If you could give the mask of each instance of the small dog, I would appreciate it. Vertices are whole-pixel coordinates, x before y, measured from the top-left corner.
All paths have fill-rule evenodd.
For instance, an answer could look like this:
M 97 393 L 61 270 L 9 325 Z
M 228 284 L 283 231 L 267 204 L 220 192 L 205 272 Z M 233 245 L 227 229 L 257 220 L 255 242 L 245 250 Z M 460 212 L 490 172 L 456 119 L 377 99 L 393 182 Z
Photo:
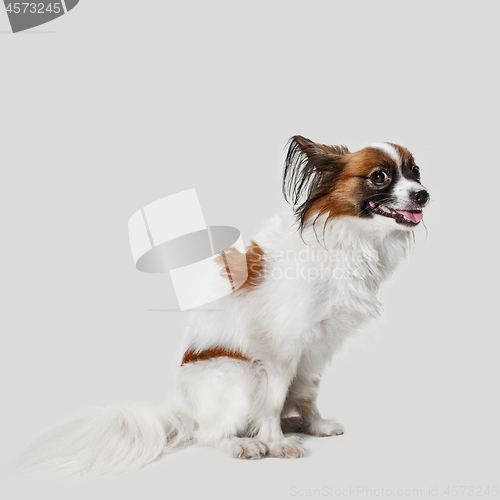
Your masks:
M 326 365 L 345 340 L 363 325 L 380 314 L 381 306 L 376 296 L 379 287 L 407 254 L 413 239 L 413 231 L 423 218 L 422 208 L 429 202 L 429 194 L 421 184 L 419 168 L 407 148 L 384 142 L 352 153 L 345 146 L 326 146 L 296 135 L 290 141 L 284 169 L 283 192 L 293 208 L 272 219 L 251 244 L 246 253 L 247 278 L 243 285 L 231 294 L 219 300 L 210 312 L 194 314 L 184 339 L 175 392 L 166 408 L 157 410 L 136 406 L 96 410 L 45 435 L 25 453 L 24 462 L 29 465 L 42 463 L 80 471 L 103 471 L 132 466 L 143 466 L 168 453 L 195 443 L 221 449 L 235 457 L 254 459 L 266 456 L 297 459 L 305 454 L 299 437 L 284 433 L 304 433 L 316 436 L 343 435 L 343 427 L 334 420 L 321 418 L 316 402 L 321 376 Z M 220 260 L 218 274 L 234 274 L 234 267 Z M 236 255 L 226 250 L 224 258 L 230 260 Z

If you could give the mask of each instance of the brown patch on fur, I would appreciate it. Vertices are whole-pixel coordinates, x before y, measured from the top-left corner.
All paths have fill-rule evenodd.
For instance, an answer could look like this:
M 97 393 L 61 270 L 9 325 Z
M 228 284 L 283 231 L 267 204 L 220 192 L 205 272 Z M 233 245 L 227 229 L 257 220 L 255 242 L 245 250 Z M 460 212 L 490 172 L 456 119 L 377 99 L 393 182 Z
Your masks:
M 386 155 L 384 152 L 376 148 L 368 147 L 349 155 L 345 169 L 342 173 L 342 177 L 369 177 L 372 172 L 384 164 L 390 164 L 396 167 L 394 160 Z
M 256 242 L 251 241 L 251 245 L 247 248 L 245 255 L 232 246 L 216 257 L 216 262 L 222 266 L 221 272 L 222 276 L 227 277 L 238 291 L 246 292 L 255 287 L 262 281 L 264 274 L 264 252 Z M 243 282 L 245 275 L 247 275 L 247 279 Z
M 181 366 L 185 364 L 194 362 L 203 361 L 215 358 L 222 357 L 228 357 L 239 360 L 246 361 L 250 361 L 250 359 L 237 351 L 230 351 L 222 347 L 214 347 L 216 348 L 211 348 L 200 351 L 196 351 L 190 349 L 185 352 L 182 361 Z
M 337 171 L 335 176 L 331 175 L 331 181 L 322 183 L 319 190 L 314 193 L 314 198 L 307 208 L 304 219 L 313 219 L 328 213 L 328 219 L 343 216 L 362 217 L 360 204 L 366 195 L 363 186 L 366 178 L 383 164 L 394 163 L 383 151 L 369 147 L 353 153 L 348 153 L 341 157 L 341 161 L 337 161 L 337 165 L 333 166 Z

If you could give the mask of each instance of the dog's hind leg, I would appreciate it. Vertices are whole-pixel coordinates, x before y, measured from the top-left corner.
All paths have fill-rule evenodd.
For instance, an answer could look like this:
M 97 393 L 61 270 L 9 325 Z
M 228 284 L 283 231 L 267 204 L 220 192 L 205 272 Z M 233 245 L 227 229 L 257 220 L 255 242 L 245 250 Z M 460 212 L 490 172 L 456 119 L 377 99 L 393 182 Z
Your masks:
M 250 423 L 250 415 L 255 392 L 259 384 L 259 380 L 255 369 L 251 363 L 226 357 L 218 358 L 186 364 L 179 369 L 177 392 L 182 403 L 195 418 L 197 426 L 194 436 L 195 442 L 200 445 L 213 447 L 224 451 L 237 458 L 257 459 L 266 455 L 268 450 L 264 443 L 253 437 L 247 436 Z

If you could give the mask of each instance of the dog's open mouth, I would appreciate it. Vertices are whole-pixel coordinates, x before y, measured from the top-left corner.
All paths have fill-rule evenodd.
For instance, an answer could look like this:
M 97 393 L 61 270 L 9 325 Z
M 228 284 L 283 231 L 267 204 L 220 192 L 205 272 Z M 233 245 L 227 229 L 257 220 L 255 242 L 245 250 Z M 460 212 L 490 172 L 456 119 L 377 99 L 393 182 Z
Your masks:
M 399 224 L 410 226 L 416 226 L 420 222 L 423 217 L 422 209 L 402 210 L 393 209 L 386 206 L 382 204 L 378 204 L 370 200 L 369 204 L 373 212 L 377 214 L 385 217 L 392 218 Z

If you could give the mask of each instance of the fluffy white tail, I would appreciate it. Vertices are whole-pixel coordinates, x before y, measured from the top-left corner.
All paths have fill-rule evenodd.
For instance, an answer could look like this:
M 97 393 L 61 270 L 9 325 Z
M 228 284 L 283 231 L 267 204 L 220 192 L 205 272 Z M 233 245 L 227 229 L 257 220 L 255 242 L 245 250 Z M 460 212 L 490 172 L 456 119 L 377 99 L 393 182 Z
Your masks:
M 70 473 L 81 472 L 91 472 L 104 473 L 112 471 L 120 472 L 126 469 L 142 467 L 159 459 L 166 454 L 188 446 L 192 438 L 194 427 L 194 423 L 192 419 L 177 412 L 166 410 L 157 410 L 138 405 L 132 406 L 114 406 L 104 409 L 91 410 L 74 419 L 47 432 L 25 450 L 19 460 L 20 469 L 31 469 L 37 467 L 53 467 Z

